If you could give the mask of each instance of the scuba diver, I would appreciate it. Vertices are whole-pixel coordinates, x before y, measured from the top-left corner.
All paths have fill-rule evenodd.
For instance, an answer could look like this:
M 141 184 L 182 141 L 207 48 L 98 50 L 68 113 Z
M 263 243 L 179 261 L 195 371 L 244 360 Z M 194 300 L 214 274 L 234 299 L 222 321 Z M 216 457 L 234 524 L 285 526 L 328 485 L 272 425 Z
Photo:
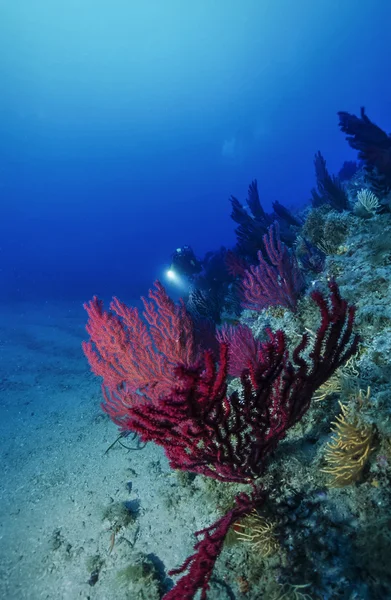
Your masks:
M 186 245 L 175 250 L 171 257 L 171 265 L 170 270 L 178 274 L 178 275 L 187 277 L 190 281 L 198 274 L 202 271 L 202 262 L 198 259 L 196 257 L 191 247 Z

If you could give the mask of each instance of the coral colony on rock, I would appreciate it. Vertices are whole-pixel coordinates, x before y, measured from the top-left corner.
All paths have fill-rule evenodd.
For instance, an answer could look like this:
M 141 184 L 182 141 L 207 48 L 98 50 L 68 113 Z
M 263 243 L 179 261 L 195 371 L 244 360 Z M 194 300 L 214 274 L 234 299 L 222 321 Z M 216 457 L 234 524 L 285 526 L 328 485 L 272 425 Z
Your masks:
M 108 312 L 96 297 L 86 304 L 89 340 L 82 345 L 93 372 L 102 379 L 103 409 L 119 427 L 122 435 L 137 434 L 142 442 L 153 442 L 163 447 L 171 468 L 208 479 L 218 491 L 220 518 L 196 533 L 194 553 L 168 575 L 180 577 L 174 583 L 166 578 L 165 600 L 189 600 L 195 598 L 239 597 L 280 599 L 391 598 L 390 534 L 391 432 L 389 383 L 391 375 L 390 277 L 391 273 L 391 137 L 371 122 L 363 108 L 359 117 L 341 111 L 339 124 L 351 147 L 358 151 L 358 163 L 345 163 L 338 177 L 331 175 L 320 151 L 314 157 L 317 188 L 312 191 L 312 205 L 295 215 L 276 202 L 270 215 L 262 208 L 256 180 L 250 184 L 246 207 L 232 196 L 232 218 L 237 223 L 235 249 L 211 252 L 200 262 L 189 247 L 175 258 L 191 285 L 187 298 L 176 304 L 158 281 L 143 300 L 143 314 L 114 298 Z M 186 273 L 186 256 L 192 257 Z

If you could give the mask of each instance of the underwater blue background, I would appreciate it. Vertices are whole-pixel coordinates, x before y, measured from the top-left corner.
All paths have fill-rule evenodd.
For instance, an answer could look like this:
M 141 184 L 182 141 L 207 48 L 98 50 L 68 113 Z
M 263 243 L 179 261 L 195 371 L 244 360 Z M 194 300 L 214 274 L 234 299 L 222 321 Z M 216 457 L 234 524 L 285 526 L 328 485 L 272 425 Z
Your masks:
M 215 547 L 204 573 L 211 574 L 209 600 L 303 597 L 325 600 L 391 600 L 391 408 L 391 133 L 391 76 L 391 0 L 0 0 L 0 475 L 0 600 L 158 600 L 172 591 L 180 565 L 189 566 L 203 531 L 214 531 Z M 170 320 L 163 305 L 146 314 L 150 338 L 131 309 L 118 321 L 100 315 L 100 304 L 89 304 L 89 317 L 83 307 L 96 293 L 107 308 L 113 294 L 133 308 L 159 277 L 175 300 L 183 292 L 187 307 Z M 245 535 L 222 546 L 224 536 L 214 527 L 232 513 L 235 495 L 249 484 L 267 499 L 260 526 L 235 522 Z M 190 244 L 201 262 L 177 252 L 182 289 L 165 280 L 173 251 Z M 154 443 L 145 443 L 130 421 L 118 432 L 116 413 L 126 418 L 138 413 Z M 357 161 L 360 147 L 362 163 L 344 179 L 333 179 L 345 161 Z M 335 286 L 327 305 L 329 278 L 336 278 L 343 300 L 339 302 Z M 224 468 L 240 484 L 214 481 Z M 182 466 L 167 460 L 182 445 Z M 195 392 L 180 383 L 188 368 Z M 101 393 L 102 374 L 115 384 Z M 348 340 L 353 332 L 360 334 L 359 348 Z M 220 246 L 235 247 L 237 254 L 218 252 Z M 160 401 L 147 410 L 148 393 Z M 277 260 L 272 258 L 281 233 Z M 211 348 L 201 361 L 200 348 Z M 230 378 L 241 374 L 241 386 Z
M 276 199 L 289 207 L 305 205 L 315 181 L 312 157 L 320 149 L 332 174 L 338 171 L 344 160 L 356 158 L 338 128 L 337 110 L 356 113 L 365 105 L 372 120 L 390 131 L 391 88 L 389 30 L 391 3 L 387 0 L 296 0 L 202 0 L 195 2 L 180 0 L 110 0 L 18 0 L 0 2 L 0 74 L 2 85 L 0 100 L 0 295 L 7 300 L 55 299 L 86 300 L 94 293 L 108 298 L 114 293 L 126 299 L 144 293 L 156 277 L 161 277 L 176 247 L 190 243 L 198 256 L 223 244 L 231 247 L 235 241 L 229 196 L 233 194 L 243 202 L 249 182 L 257 177 L 262 202 L 267 210 Z

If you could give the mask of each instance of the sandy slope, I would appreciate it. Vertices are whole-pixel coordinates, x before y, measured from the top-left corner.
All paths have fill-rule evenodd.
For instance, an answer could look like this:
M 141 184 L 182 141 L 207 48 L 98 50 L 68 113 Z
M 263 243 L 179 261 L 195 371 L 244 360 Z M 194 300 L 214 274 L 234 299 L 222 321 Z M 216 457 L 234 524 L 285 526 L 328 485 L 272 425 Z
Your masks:
M 101 411 L 99 382 L 90 373 L 80 348 L 84 333 L 85 312 L 78 306 L 0 307 L 0 435 L 1 439 L 0 542 L 0 597 L 8 600 L 67 599 L 154 598 L 154 594 L 120 576 L 122 569 L 140 559 L 138 553 L 146 553 L 163 570 L 179 565 L 192 549 L 194 530 L 212 521 L 210 515 L 196 523 L 197 498 L 190 499 L 169 469 L 162 451 L 150 444 L 142 450 L 128 451 L 117 445 L 106 455 L 105 451 L 117 436 L 117 429 Z M 123 525 L 123 514 L 116 510 L 128 501 L 133 510 L 139 505 L 137 520 Z

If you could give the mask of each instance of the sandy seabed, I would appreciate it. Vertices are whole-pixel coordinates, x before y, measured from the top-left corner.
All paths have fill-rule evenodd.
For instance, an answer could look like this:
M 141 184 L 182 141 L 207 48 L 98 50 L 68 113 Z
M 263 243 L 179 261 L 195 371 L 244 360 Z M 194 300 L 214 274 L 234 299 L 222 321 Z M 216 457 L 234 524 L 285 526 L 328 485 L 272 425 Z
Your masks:
M 200 515 L 200 501 L 183 492 L 175 474 L 171 472 L 162 449 L 150 444 L 140 450 L 127 450 L 117 444 L 106 454 L 119 432 L 100 408 L 101 395 L 99 381 L 91 373 L 81 349 L 81 341 L 86 338 L 84 326 L 86 317 L 81 305 L 43 305 L 0 306 L 0 435 L 1 439 L 0 542 L 0 599 L 31 600 L 148 598 L 148 593 L 124 577 L 124 569 L 146 556 L 162 574 L 179 565 L 192 551 L 194 543 L 193 531 L 213 522 L 214 513 Z M 138 514 L 134 520 L 124 522 L 121 512 L 124 503 Z M 136 441 L 127 438 L 125 442 L 133 448 Z

